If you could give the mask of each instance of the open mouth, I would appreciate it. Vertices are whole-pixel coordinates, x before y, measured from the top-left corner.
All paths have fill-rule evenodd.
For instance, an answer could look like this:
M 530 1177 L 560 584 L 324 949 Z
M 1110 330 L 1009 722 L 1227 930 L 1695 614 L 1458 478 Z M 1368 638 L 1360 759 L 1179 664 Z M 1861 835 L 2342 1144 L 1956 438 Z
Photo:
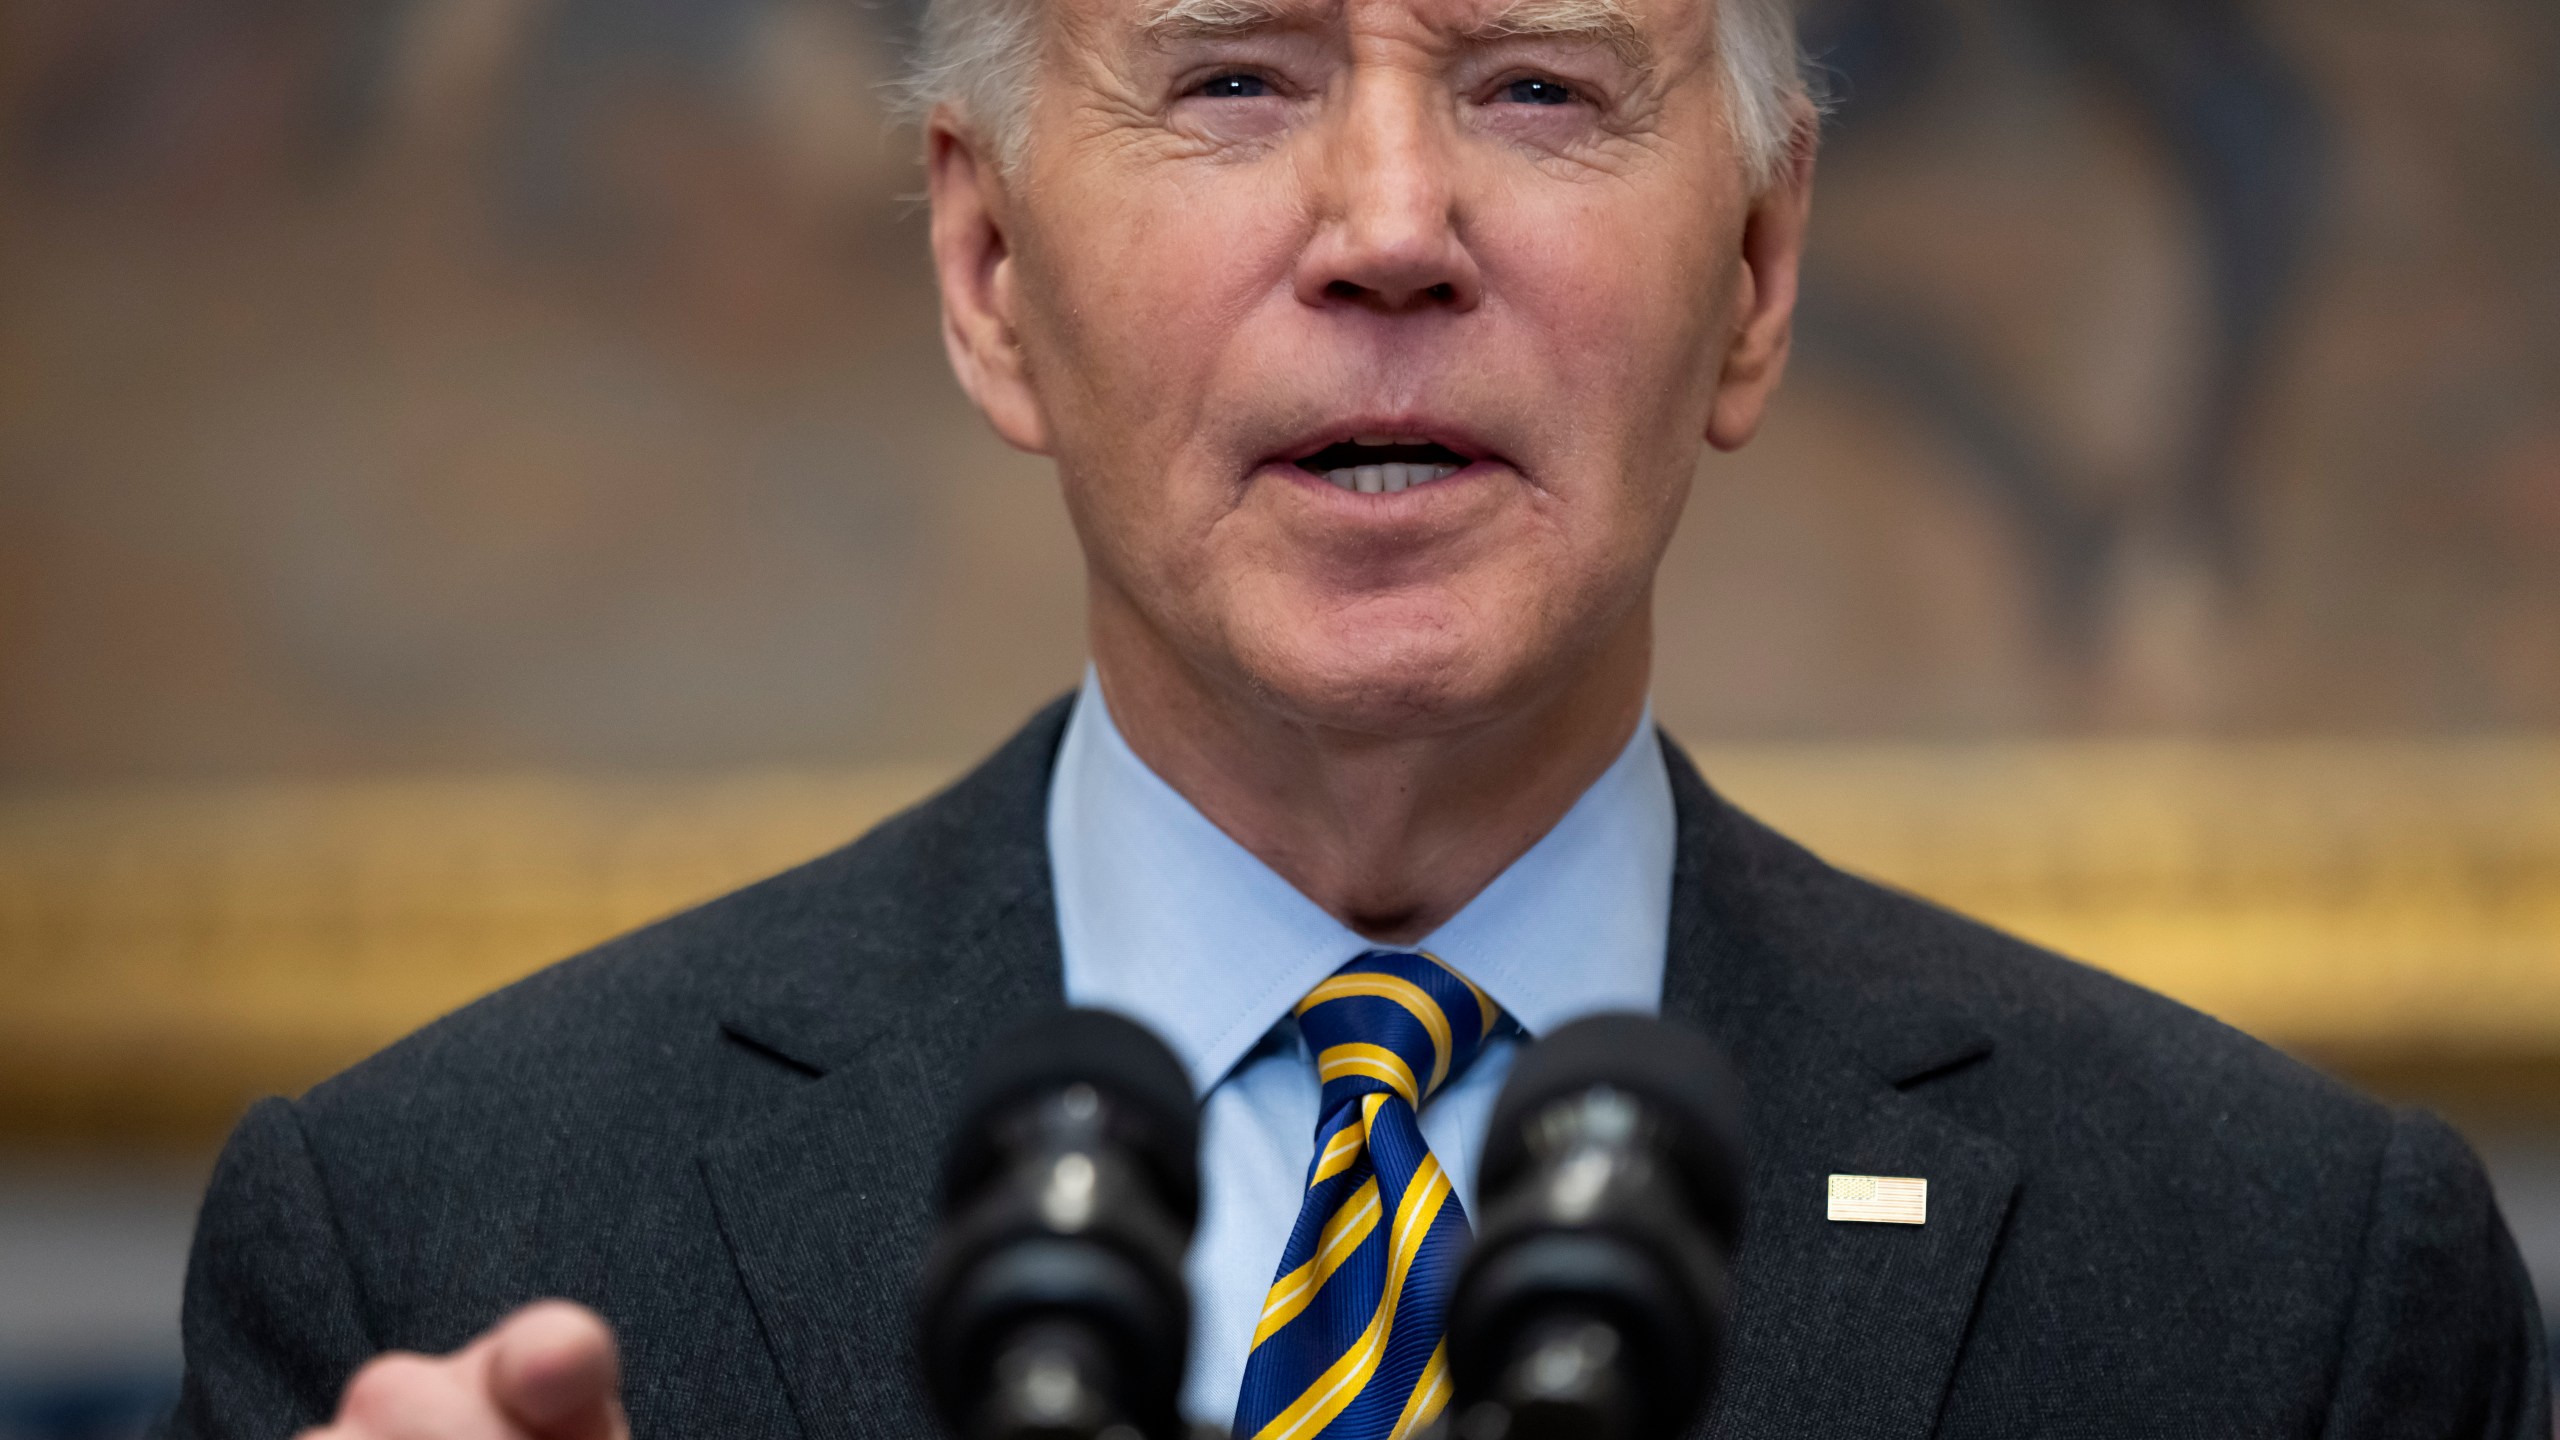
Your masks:
M 1446 446 L 1425 439 L 1390 436 L 1360 436 L 1348 441 L 1334 443 L 1294 462 L 1302 468 L 1320 476 L 1339 489 L 1366 494 L 1398 493 L 1415 486 L 1447 478 L 1468 466 L 1469 460 Z

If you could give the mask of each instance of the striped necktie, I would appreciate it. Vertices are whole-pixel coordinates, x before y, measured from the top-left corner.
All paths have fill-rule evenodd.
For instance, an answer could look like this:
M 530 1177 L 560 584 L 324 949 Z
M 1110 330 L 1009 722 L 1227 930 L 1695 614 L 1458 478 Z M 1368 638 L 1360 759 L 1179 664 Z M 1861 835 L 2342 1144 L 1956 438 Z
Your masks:
M 1469 1234 L 1463 1207 L 1419 1132 L 1417 1110 L 1472 1062 L 1503 1013 L 1483 991 L 1433 956 L 1375 950 L 1348 963 L 1308 994 L 1295 1013 L 1322 1080 L 1321 1115 L 1303 1204 L 1252 1339 L 1233 1434 L 1237 1440 L 1402 1440 L 1438 1416 L 1450 1394 L 1443 1330 L 1447 1290 Z

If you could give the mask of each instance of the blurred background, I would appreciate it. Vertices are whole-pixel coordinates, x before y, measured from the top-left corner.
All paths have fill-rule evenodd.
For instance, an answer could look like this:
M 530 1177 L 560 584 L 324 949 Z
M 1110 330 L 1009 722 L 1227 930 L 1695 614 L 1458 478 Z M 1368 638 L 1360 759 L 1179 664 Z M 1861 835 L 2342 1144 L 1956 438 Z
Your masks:
M 881 96 L 914 17 L 889 0 L 0 0 L 0 1440 L 127 1435 L 175 1381 L 177 1295 L 196 1192 L 223 1131 L 252 1096 L 295 1091 L 442 1010 L 613 932 L 834 845 L 950 776 L 1078 674 L 1079 560 L 1045 469 L 991 439 L 944 372 L 908 135 L 886 127 Z M 1762 442 L 1707 464 L 1661 585 L 1659 715 L 1739 800 L 1838 859 L 2167 990 L 2381 1094 L 2442 1109 L 2484 1150 L 2544 1295 L 2560 1302 L 2560 10 L 2545 0 L 1813 0 L 1807 36 L 1836 94 L 1795 376 Z

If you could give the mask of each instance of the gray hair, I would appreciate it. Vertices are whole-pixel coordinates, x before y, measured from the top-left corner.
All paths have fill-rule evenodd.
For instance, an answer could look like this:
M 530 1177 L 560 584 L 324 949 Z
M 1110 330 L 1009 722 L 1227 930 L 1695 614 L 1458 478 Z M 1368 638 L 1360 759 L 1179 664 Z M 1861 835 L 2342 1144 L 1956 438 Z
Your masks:
M 1018 163 L 1027 141 L 1025 107 L 1030 75 L 1039 55 L 1038 0 L 928 0 L 914 62 L 901 86 L 903 107 L 911 118 L 921 119 L 937 106 L 948 103 L 994 148 L 997 164 L 1008 170 Z M 1767 185 L 1784 165 L 1801 119 L 1814 114 L 1813 94 L 1795 30 L 1795 0 L 1717 0 L 1716 39 L 1727 97 L 1729 123 L 1755 189 Z

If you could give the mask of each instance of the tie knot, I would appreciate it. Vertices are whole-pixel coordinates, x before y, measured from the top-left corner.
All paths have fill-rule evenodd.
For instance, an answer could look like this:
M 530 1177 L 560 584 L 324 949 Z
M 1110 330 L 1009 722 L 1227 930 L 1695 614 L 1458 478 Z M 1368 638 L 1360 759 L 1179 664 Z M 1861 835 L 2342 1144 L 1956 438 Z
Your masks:
M 1314 1055 L 1323 1087 L 1321 1109 L 1327 1116 L 1359 1096 L 1392 1093 L 1416 1109 L 1467 1068 L 1503 1015 L 1499 1007 L 1478 987 L 1434 956 L 1412 952 L 1372 951 L 1355 958 L 1310 992 L 1295 1008 L 1301 1031 Z

